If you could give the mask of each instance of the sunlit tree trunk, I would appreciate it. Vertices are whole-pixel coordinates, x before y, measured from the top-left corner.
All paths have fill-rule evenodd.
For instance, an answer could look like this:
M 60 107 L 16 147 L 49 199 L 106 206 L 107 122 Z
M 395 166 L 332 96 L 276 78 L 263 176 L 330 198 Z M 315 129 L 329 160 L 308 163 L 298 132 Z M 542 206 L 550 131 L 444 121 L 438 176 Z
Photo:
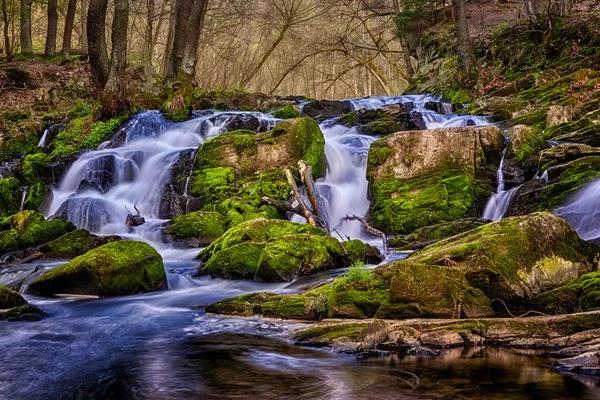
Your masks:
M 186 36 L 186 42 L 184 50 L 182 65 L 182 71 L 189 77 L 193 79 L 195 74 L 195 70 L 197 59 L 198 44 L 200 33 L 205 17 L 208 0 L 195 0 L 188 20 Z
M 3 30 L 7 61 L 10 62 L 12 58 L 12 52 L 9 33 L 9 22 L 7 4 L 7 0 L 2 0 L 2 12 L 4 25 Z
M 143 55 L 145 64 L 150 65 L 152 64 L 153 54 L 154 39 L 153 30 L 153 25 L 155 10 L 155 0 L 147 0 L 147 8 L 146 25 L 144 37 L 144 46 Z

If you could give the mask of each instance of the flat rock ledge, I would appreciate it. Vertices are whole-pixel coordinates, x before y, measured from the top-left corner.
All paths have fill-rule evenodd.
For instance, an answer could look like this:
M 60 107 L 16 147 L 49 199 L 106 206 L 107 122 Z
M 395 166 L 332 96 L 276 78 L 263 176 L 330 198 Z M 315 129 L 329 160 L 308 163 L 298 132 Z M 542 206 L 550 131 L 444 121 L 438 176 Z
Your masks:
M 314 347 L 328 347 L 335 351 L 363 355 L 384 355 L 391 351 L 413 354 L 432 355 L 442 354 L 444 348 L 489 345 L 526 349 L 543 349 L 551 351 L 550 355 L 558 359 L 555 366 L 566 370 L 600 374 L 600 311 L 583 313 L 523 318 L 437 319 L 384 320 L 380 319 L 355 320 L 339 319 L 328 319 L 306 328 L 301 328 L 294 333 L 296 344 Z

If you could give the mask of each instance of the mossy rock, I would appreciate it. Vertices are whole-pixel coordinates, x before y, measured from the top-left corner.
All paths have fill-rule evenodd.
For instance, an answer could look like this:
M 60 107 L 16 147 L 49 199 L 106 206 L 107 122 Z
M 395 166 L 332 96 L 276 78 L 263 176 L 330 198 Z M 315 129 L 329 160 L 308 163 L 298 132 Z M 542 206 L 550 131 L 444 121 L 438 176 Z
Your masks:
M 15 307 L 26 305 L 27 303 L 23 297 L 18 293 L 0 284 L 0 309 L 9 309 Z
M 357 239 L 346 241 L 341 243 L 351 263 L 356 263 L 377 264 L 384 260 L 379 249 L 364 242 Z
M 300 114 L 296 106 L 290 104 L 283 107 L 275 110 L 271 113 L 275 118 L 286 119 L 299 118 Z
M 0 313 L 0 321 L 25 321 L 29 322 L 38 321 L 47 317 L 49 315 L 41 309 L 37 307 L 27 303 L 27 304 L 20 306 L 13 307 L 2 313 Z
M 371 198 L 370 218 L 374 227 L 387 233 L 409 233 L 422 227 L 476 216 L 477 210 L 481 210 L 494 189 L 491 182 L 500 161 L 504 140 L 500 130 L 495 127 L 466 127 L 416 131 L 398 132 L 374 142 L 370 147 L 367 174 Z
M 83 229 L 79 229 L 68 233 L 52 241 L 40 246 L 39 250 L 44 253 L 43 259 L 70 259 L 84 254 L 93 249 L 109 243 L 121 240 L 118 236 L 105 236 L 101 237 L 94 235 Z
M 133 241 L 119 241 L 104 245 L 92 250 L 53 270 L 46 273 L 30 284 L 30 290 L 41 295 L 69 294 L 94 295 L 105 297 L 127 295 L 167 289 L 167 281 L 162 258 L 152 247 L 145 243 Z
M 411 234 L 394 236 L 388 239 L 388 245 L 393 248 L 402 249 L 411 249 L 411 244 L 424 243 L 448 238 L 450 237 L 478 227 L 488 223 L 489 221 L 477 218 L 472 218 L 468 219 L 464 219 L 427 226 L 419 228 L 412 232 Z
M 197 211 L 185 215 L 174 217 L 165 231 L 172 239 L 179 240 L 193 241 L 196 246 L 204 246 L 208 245 L 222 235 L 225 231 L 224 224 L 225 226 L 224 217 L 218 212 L 211 212 Z
M 8 178 L 0 178 L 0 218 L 3 218 L 19 212 L 21 196 L 22 185 L 20 181 L 12 176 Z
M 0 252 L 5 252 L 33 247 L 52 241 L 71 231 L 75 230 L 74 225 L 70 222 L 59 219 L 55 219 L 47 221 L 42 214 L 35 211 L 27 210 L 4 219 L 0 224 Z
M 452 237 L 425 248 L 408 259 L 381 266 L 370 270 L 352 267 L 348 273 L 328 284 L 299 295 L 289 296 L 261 295 L 224 301 L 211 307 L 212 312 L 244 314 L 261 312 L 263 302 L 272 300 L 278 304 L 295 304 L 298 318 L 312 319 L 325 317 L 354 318 L 478 317 L 507 314 L 505 308 L 496 308 L 493 299 L 503 299 L 512 311 L 519 311 L 532 305 L 543 290 L 550 290 L 577 276 L 597 269 L 600 256 L 600 247 L 580 239 L 564 220 L 547 213 L 540 213 L 521 217 L 501 220 Z M 318 313 L 308 303 L 319 297 Z M 312 312 L 301 312 L 303 306 Z M 262 299 L 257 304 L 254 299 Z M 320 297 L 314 293 L 317 289 Z
M 554 289 L 546 291 L 534 298 L 532 303 L 536 309 L 548 313 L 558 314 L 591 311 L 600 309 L 600 272 L 592 272 L 566 282 L 560 286 Z
M 598 266 L 600 247 L 579 238 L 577 234 L 564 219 L 545 212 L 519 217 L 513 217 L 489 224 L 439 242 L 424 249 L 410 259 L 432 265 L 448 265 L 464 271 L 471 286 L 481 289 L 489 298 L 498 298 L 508 301 L 527 301 L 544 290 L 558 286 L 561 282 L 595 270 Z
M 205 263 L 199 268 L 199 273 L 230 279 L 253 279 L 258 281 L 275 282 L 290 281 L 299 275 L 305 275 L 321 270 L 343 267 L 349 265 L 349 260 L 341 244 L 335 239 L 327 235 L 323 231 L 308 224 L 297 224 L 282 220 L 257 219 L 242 223 L 232 228 L 200 253 L 198 258 Z

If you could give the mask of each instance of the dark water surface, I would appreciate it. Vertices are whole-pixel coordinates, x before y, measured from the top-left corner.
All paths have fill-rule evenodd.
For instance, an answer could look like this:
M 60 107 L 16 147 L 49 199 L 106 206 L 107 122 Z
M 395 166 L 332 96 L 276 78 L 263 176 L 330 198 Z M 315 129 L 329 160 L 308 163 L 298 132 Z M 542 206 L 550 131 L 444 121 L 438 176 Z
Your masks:
M 252 318 L 246 319 L 206 315 L 197 307 L 250 291 L 296 292 L 316 279 L 292 284 L 264 284 L 203 279 L 191 279 L 185 275 L 191 265 L 182 262 L 168 264 L 171 291 L 110 299 L 47 299 L 28 296 L 28 300 L 45 309 L 52 318 L 32 323 L 0 323 L 0 399 L 374 399 L 600 399 L 600 387 L 596 378 L 562 374 L 550 367 L 551 361 L 541 353 L 494 348 L 453 349 L 441 357 L 393 356 L 360 360 L 355 357 L 294 346 L 290 339 L 290 333 L 304 324 Z M 321 279 L 330 279 L 343 271 L 329 272 Z

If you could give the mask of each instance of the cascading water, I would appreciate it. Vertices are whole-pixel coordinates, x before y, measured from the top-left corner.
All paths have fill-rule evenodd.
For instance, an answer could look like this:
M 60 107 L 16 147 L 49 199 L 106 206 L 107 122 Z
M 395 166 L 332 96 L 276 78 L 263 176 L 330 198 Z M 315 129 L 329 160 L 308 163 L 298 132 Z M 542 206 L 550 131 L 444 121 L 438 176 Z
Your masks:
M 553 211 L 553 214 L 563 217 L 579 235 L 583 239 L 598 242 L 600 239 L 600 208 L 600 181 L 597 180 L 588 184 L 573 194 L 564 204 Z
M 597 391 L 577 382 L 569 382 L 543 365 L 546 359 L 487 348 L 458 349 L 446 356 L 432 358 L 391 356 L 358 361 L 348 357 L 335 357 L 325 352 L 301 348 L 283 340 L 298 324 L 257 318 L 232 318 L 206 314 L 197 307 L 250 292 L 294 293 L 331 279 L 343 272 L 336 270 L 304 277 L 291 284 L 276 284 L 189 277 L 198 265 L 193 259 L 199 250 L 162 249 L 170 290 L 117 298 L 77 300 L 24 295 L 29 302 L 43 308 L 51 317 L 37 322 L 0 322 L 0 398 L 15 399 L 81 398 L 92 399 L 119 398 L 159 399 L 188 398 L 249 398 L 264 397 L 304 399 L 359 399 L 377 396 L 381 398 L 418 397 L 425 393 L 444 398 L 464 394 L 467 386 L 475 399 L 521 393 L 526 397 L 565 398 L 574 391 L 580 399 L 593 399 Z M 79 226 L 101 234 L 129 235 L 125 227 L 126 205 L 131 209 L 135 203 L 151 221 L 136 230 L 136 235 L 148 238 L 160 230 L 159 197 L 173 165 L 182 153 L 197 148 L 204 140 L 219 134 L 232 124 L 232 113 L 210 113 L 181 124 L 168 123 L 158 112 L 149 111 L 138 115 L 109 143 L 81 156 L 71 167 L 57 188 L 47 213 L 65 215 Z M 337 221 L 346 214 L 363 214 L 368 210 L 366 172 L 368 148 L 375 137 L 362 135 L 358 130 L 328 122 L 320 124 L 325 135 L 328 169 L 325 177 L 317 183 L 324 198 L 331 221 Z M 355 104 L 374 108 L 386 104 L 414 102 L 414 110 L 421 109 L 428 127 L 488 124 L 488 120 L 467 116 L 446 115 L 423 109 L 425 96 L 406 96 L 387 99 L 365 99 Z M 0 271 L 0 284 L 15 286 L 63 263 L 20 264 L 9 271 Z M 347 223 L 338 227 L 341 233 L 354 237 L 362 236 L 360 225 Z M 489 381 L 490 367 L 510 385 L 480 385 Z M 276 121 L 268 115 L 256 114 L 267 127 Z M 450 369 L 464 371 L 461 377 L 446 373 Z
M 371 238 L 357 222 L 343 222 L 344 216 L 353 214 L 365 217 L 369 207 L 368 194 L 368 183 L 366 177 L 368 155 L 370 144 L 379 137 L 364 135 L 357 128 L 336 124 L 335 120 L 329 120 L 320 124 L 326 143 L 325 149 L 328 165 L 325 177 L 315 183 L 324 201 L 324 205 L 332 228 L 341 236 L 366 240 Z M 482 126 L 491 124 L 490 118 L 478 116 L 468 116 L 453 114 L 441 114 L 426 108 L 427 103 L 438 103 L 440 98 L 424 95 L 408 95 L 410 96 L 380 97 L 347 100 L 351 103 L 353 109 L 375 109 L 390 105 L 401 104 L 422 116 L 427 129 L 468 126 Z M 305 221 L 302 217 L 294 216 L 291 221 L 300 222 Z M 452 109 L 449 103 L 442 107 L 447 110 Z
M 502 219 L 510 204 L 511 199 L 519 188 L 519 186 L 506 190 L 505 189 L 505 181 L 503 169 L 506 154 L 508 149 L 508 144 L 503 151 L 502 158 L 497 173 L 497 180 L 498 184 L 496 192 L 492 195 L 485 206 L 482 218 L 485 219 L 495 221 Z
M 78 227 L 103 235 L 113 234 L 146 240 L 159 247 L 161 242 L 160 228 L 164 221 L 159 219 L 159 212 L 163 185 L 170 179 L 170 170 L 183 151 L 196 149 L 206 140 L 225 132 L 229 124 L 239 115 L 251 115 L 260 120 L 262 126 L 266 128 L 275 124 L 277 120 L 268 115 L 259 113 L 212 112 L 179 124 L 168 122 L 159 111 L 147 111 L 136 115 L 115 137 L 115 143 L 105 142 L 97 150 L 86 153 L 77 159 L 69 169 L 58 187 L 53 190 L 52 200 L 46 212 L 47 217 L 55 215 L 68 219 Z M 127 215 L 136 205 L 146 218 L 147 223 L 135 228 L 133 235 L 124 223 Z

